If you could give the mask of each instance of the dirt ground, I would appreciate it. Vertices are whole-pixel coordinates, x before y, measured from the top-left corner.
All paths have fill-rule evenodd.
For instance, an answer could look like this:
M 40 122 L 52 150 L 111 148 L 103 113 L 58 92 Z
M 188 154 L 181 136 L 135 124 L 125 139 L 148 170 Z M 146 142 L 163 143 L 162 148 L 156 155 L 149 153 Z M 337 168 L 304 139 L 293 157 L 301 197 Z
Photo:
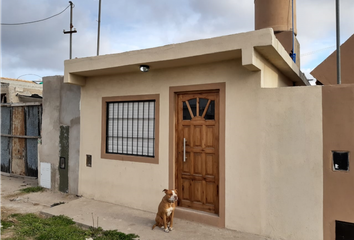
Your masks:
M 169 233 L 167 238 L 166 233 L 160 229 L 151 230 L 156 213 L 147 212 L 118 205 L 99 201 L 83 197 L 79 198 L 73 195 L 47 190 L 43 192 L 24 194 L 20 193 L 19 189 L 31 186 L 37 186 L 37 179 L 31 178 L 5 176 L 1 174 L 1 209 L 2 217 L 7 216 L 13 213 L 37 213 L 42 212 L 45 216 L 58 215 L 64 215 L 69 217 L 79 224 L 86 226 L 95 226 L 95 219 L 97 219 L 96 224 L 106 230 L 118 230 L 125 233 L 133 233 L 139 235 L 141 239 L 147 240 L 151 239 L 158 240 L 169 239 L 212 240 L 216 239 L 233 240 L 237 239 L 242 240 L 265 240 L 269 238 L 257 235 L 239 232 L 226 229 L 222 229 L 180 219 L 175 219 L 175 230 Z M 52 205 L 61 202 L 65 203 L 51 208 Z M 2 235 L 1 238 L 6 240 L 6 236 Z
M 46 208 L 51 208 L 53 204 L 66 203 L 78 198 L 76 196 L 59 192 L 53 192 L 49 190 L 44 190 L 43 192 L 31 193 L 21 193 L 19 190 L 23 188 L 32 187 L 38 186 L 38 179 L 29 177 L 15 176 L 11 176 L 7 174 L 1 173 L 1 217 L 2 219 L 14 213 L 38 213 L 42 210 Z

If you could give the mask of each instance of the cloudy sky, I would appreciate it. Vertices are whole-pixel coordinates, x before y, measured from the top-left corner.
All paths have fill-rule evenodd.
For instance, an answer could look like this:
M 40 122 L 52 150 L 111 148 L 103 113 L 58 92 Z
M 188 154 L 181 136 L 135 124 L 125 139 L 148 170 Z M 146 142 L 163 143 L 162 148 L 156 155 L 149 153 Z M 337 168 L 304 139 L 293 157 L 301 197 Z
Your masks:
M 101 21 L 100 55 L 154 47 L 163 45 L 250 31 L 254 30 L 254 0 L 147 0 L 102 0 Z M 18 78 L 28 80 L 37 80 L 44 76 L 63 75 L 64 60 L 69 58 L 69 34 L 63 34 L 63 30 L 69 30 L 70 13 L 69 8 L 61 14 L 48 20 L 32 24 L 10 26 L 1 24 L 1 77 Z M 336 43 L 335 32 L 335 0 L 297 0 L 297 23 L 298 37 L 301 47 L 301 70 L 310 78 L 309 72 L 335 50 Z M 73 36 L 73 58 L 79 57 L 95 56 L 97 52 L 97 36 L 98 0 L 72 0 L 75 6 L 73 10 L 73 24 L 77 31 Z M 64 10 L 69 4 L 67 0 L 1 0 L 1 23 L 22 23 L 47 18 Z M 341 0 L 341 42 L 346 41 L 354 32 L 354 0 Z

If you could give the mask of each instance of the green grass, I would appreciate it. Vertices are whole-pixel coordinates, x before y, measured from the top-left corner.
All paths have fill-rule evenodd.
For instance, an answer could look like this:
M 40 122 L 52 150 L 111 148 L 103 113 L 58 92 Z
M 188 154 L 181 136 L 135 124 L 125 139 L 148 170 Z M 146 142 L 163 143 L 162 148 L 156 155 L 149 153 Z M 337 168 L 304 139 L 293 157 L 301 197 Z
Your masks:
M 134 234 L 126 234 L 113 230 L 106 231 L 101 228 L 94 228 L 84 229 L 77 226 L 73 220 L 65 216 L 55 216 L 48 218 L 43 218 L 34 214 L 14 214 L 1 221 L 2 226 L 1 231 L 2 236 L 7 231 L 12 231 L 12 237 L 6 239 L 19 240 L 23 239 L 46 240 L 50 239 L 53 240 L 83 240 L 90 237 L 96 240 L 131 240 L 140 237 Z
M 7 229 L 12 226 L 13 226 L 13 223 L 11 221 L 1 220 L 1 227 L 2 225 L 1 230 L 6 229 Z
M 20 192 L 27 193 L 35 192 L 39 192 L 44 190 L 44 188 L 40 186 L 36 186 L 38 187 L 29 187 L 21 189 L 20 188 Z

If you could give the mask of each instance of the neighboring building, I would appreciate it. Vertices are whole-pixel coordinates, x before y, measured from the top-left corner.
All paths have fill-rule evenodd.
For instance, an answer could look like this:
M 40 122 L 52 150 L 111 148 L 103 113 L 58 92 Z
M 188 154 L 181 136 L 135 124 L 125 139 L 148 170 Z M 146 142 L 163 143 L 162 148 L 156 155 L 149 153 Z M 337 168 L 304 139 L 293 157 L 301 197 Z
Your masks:
M 37 146 L 41 134 L 42 104 L 42 85 L 29 81 L 0 77 L 1 85 L 1 171 L 12 174 L 36 177 L 38 176 L 38 150 Z
M 41 102 L 42 96 L 42 90 L 43 88 L 41 84 L 38 84 L 32 81 L 28 81 L 24 80 L 7 78 L 2 77 L 0 78 L 1 84 L 1 103 L 8 103 L 31 102 Z
M 354 35 L 352 35 L 347 41 L 342 44 L 340 48 L 341 60 L 341 84 L 354 84 Z M 314 69 L 311 73 L 317 80 L 317 85 L 333 85 L 337 84 L 337 51 L 334 51 L 333 53 Z
M 341 85 L 329 85 L 322 86 L 322 119 L 323 133 L 323 177 L 324 181 L 323 198 L 323 204 L 324 240 L 345 239 L 354 239 L 354 177 L 353 164 L 354 142 L 354 84 L 345 84 Z
M 340 239 L 354 239 L 354 173 L 352 169 L 352 154 L 354 151 L 354 64 L 354 34 L 348 40 L 341 45 L 341 85 L 337 85 L 337 51 L 335 51 L 326 59 L 314 69 L 311 73 L 316 79 L 318 85 L 325 85 L 323 88 L 323 107 L 324 163 L 324 231 L 325 240 Z M 352 233 L 350 238 L 343 238 L 342 232 Z

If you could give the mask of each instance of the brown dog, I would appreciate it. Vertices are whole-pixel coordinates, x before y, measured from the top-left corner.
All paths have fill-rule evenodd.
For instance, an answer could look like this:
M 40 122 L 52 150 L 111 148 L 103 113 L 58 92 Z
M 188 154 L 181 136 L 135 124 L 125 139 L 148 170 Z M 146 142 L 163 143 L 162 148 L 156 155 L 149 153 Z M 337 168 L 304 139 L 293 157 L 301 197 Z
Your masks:
M 177 191 L 176 189 L 170 190 L 165 189 L 162 191 L 166 194 L 162 199 L 158 207 L 158 211 L 156 215 L 155 222 L 156 222 L 154 226 L 151 228 L 153 229 L 157 226 L 165 229 L 164 231 L 167 233 L 173 230 L 173 223 L 174 211 L 177 204 L 178 197 L 177 196 Z

